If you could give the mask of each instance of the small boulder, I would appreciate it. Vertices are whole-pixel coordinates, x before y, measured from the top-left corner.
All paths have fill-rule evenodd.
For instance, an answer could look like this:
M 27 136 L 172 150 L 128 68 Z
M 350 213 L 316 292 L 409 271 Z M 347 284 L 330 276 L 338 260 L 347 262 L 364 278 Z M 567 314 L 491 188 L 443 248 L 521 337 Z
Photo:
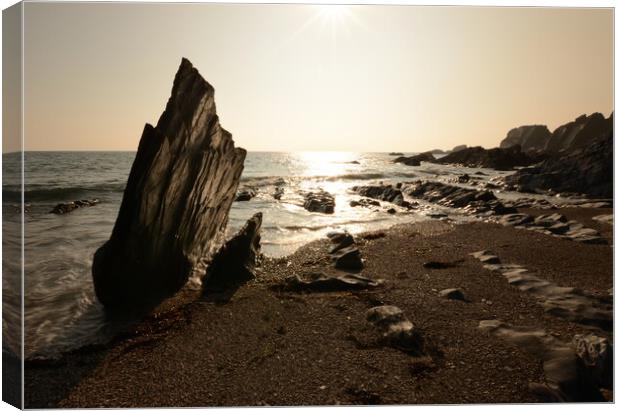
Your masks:
M 451 288 L 449 289 L 445 289 L 441 291 L 438 293 L 440 297 L 449 299 L 454 300 L 466 301 L 464 294 L 460 289 L 456 288 Z
M 306 193 L 303 207 L 310 212 L 319 212 L 327 214 L 333 214 L 335 206 L 335 200 L 333 196 L 329 193 L 321 190 L 322 191 Z
M 250 188 L 244 188 L 244 189 L 237 193 L 235 200 L 236 201 L 248 201 L 255 197 L 257 193 L 254 189 Z

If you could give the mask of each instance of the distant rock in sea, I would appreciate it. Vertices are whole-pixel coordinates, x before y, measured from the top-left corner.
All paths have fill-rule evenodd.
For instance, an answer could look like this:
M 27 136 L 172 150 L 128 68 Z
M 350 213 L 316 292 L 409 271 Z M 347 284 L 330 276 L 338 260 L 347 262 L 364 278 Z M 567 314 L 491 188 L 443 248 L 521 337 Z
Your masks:
M 243 167 L 246 151 L 235 147 L 231 134 L 220 126 L 214 99 L 214 88 L 206 82 L 187 59 L 182 59 L 166 108 L 155 127 L 147 124 L 144 129 L 129 177 L 117 219 L 110 238 L 95 254 L 92 270 L 97 299 L 109 310 L 123 312 L 129 309 L 148 307 L 175 293 L 184 285 L 200 261 L 207 257 L 226 228 L 230 208 L 235 197 Z
M 467 148 L 467 145 L 458 145 L 454 147 L 450 152 L 454 153 L 455 152 L 463 150 Z
M 490 168 L 498 170 L 512 170 L 514 167 L 531 165 L 542 160 L 539 156 L 531 156 L 522 152 L 519 146 L 507 148 L 501 148 L 485 149 L 482 147 L 471 147 L 451 153 L 434 161 L 441 164 L 460 164 L 467 167 L 477 167 Z
M 429 162 L 435 162 L 435 156 L 430 152 L 423 153 L 408 157 L 402 156 L 397 158 L 392 161 L 395 163 L 401 163 L 410 166 L 420 166 L 422 161 Z

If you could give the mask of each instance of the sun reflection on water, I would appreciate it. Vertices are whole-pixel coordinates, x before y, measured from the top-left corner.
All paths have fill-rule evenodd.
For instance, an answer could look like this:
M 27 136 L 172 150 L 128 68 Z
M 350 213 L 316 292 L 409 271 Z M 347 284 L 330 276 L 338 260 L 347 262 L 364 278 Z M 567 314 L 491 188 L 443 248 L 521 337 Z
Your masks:
M 311 151 L 307 152 L 300 152 L 296 153 L 298 161 L 304 166 L 303 176 L 319 176 L 332 177 L 346 174 L 353 166 L 357 164 L 358 154 L 353 152 L 325 151 Z

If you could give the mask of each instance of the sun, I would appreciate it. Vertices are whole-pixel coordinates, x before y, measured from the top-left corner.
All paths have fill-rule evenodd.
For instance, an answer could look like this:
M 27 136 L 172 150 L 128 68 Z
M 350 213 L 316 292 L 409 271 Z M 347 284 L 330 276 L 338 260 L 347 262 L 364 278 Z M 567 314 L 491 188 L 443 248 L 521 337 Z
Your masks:
M 319 5 L 319 14 L 322 20 L 332 23 L 339 23 L 343 22 L 346 18 L 350 16 L 351 12 L 349 7 L 344 5 Z

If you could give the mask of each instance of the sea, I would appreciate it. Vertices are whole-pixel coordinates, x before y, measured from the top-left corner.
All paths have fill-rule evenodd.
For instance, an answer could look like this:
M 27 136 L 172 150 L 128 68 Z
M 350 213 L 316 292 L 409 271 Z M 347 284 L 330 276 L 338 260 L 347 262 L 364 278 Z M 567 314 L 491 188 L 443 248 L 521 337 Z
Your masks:
M 92 255 L 109 237 L 115 221 L 135 152 L 25 152 L 25 175 L 24 253 L 24 353 L 26 358 L 50 358 L 86 345 L 104 342 L 128 324 L 109 320 L 94 294 L 91 275 Z M 429 179 L 453 183 L 460 174 L 481 172 L 479 179 L 489 179 L 508 173 L 492 170 L 423 163 L 418 168 L 392 162 L 395 157 L 385 153 L 323 152 L 248 152 L 239 188 L 254 187 L 259 194 L 249 201 L 233 203 L 226 235 L 231 236 L 256 212 L 263 212 L 262 249 L 266 256 L 282 257 L 292 253 L 302 245 L 325 236 L 327 232 L 336 229 L 345 229 L 352 233 L 386 228 L 396 224 L 428 220 L 445 214 L 458 222 L 468 218 L 451 209 L 427 203 L 413 211 L 393 214 L 361 207 L 351 207 L 349 202 L 361 198 L 350 191 L 351 186 L 382 182 L 386 184 L 419 179 Z M 3 350 L 19 353 L 21 336 L 17 331 L 21 322 L 19 311 L 21 303 L 21 210 L 21 153 L 3 154 L 3 293 L 5 303 L 3 313 Z M 334 194 L 336 206 L 333 214 L 312 213 L 303 208 L 303 192 L 321 190 Z M 99 199 L 99 204 L 63 215 L 49 213 L 56 204 L 81 199 Z M 279 201 L 273 197 L 276 185 L 284 186 L 284 194 Z

